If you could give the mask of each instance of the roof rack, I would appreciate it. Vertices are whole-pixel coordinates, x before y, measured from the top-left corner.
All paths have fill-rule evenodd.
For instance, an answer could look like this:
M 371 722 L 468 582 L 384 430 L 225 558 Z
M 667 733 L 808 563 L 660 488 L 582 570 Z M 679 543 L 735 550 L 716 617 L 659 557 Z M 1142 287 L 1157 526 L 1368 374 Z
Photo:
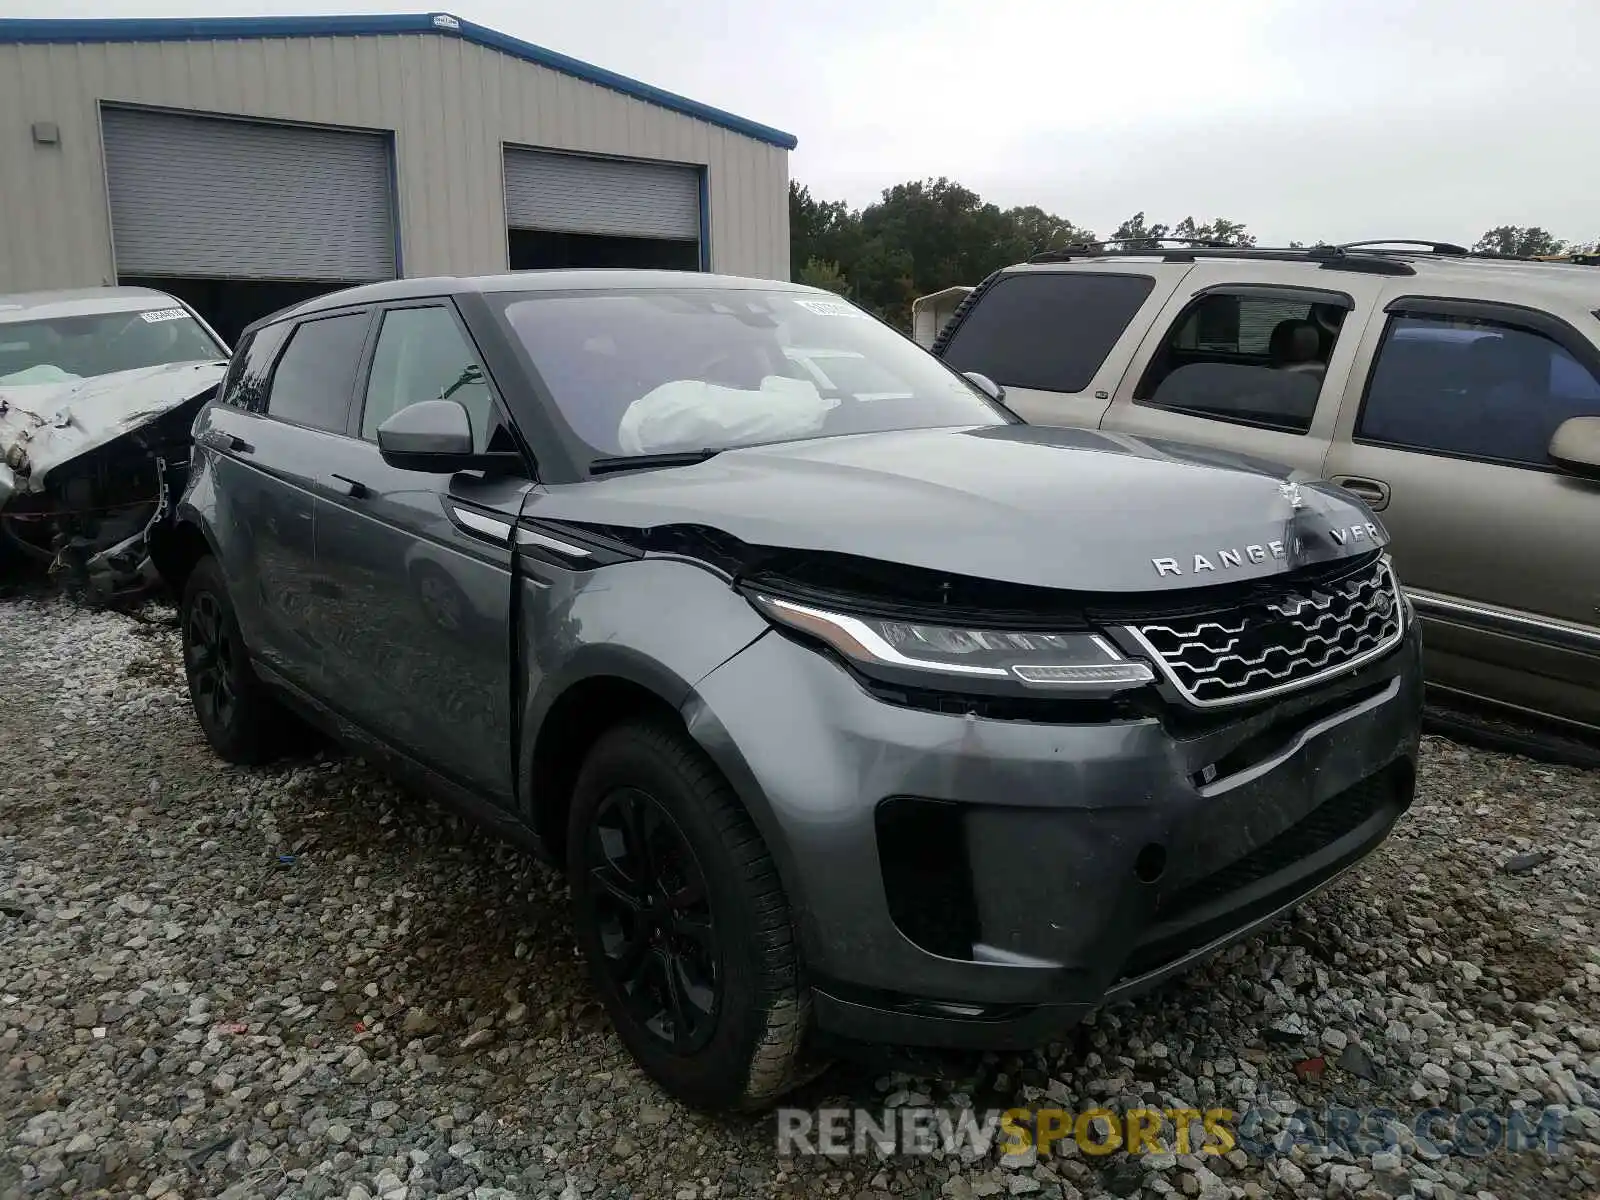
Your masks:
M 1394 276 L 1416 275 L 1415 268 L 1405 260 L 1362 249 L 1350 254 L 1337 245 L 1306 248 L 1228 247 L 1206 244 L 1185 246 L 1179 249 L 1141 248 L 1103 249 L 1103 242 L 1040 252 L 1025 260 L 1030 264 L 1061 263 L 1076 259 L 1160 256 L 1165 262 L 1190 263 L 1203 259 L 1241 259 L 1261 261 L 1307 262 L 1325 269 Z
M 1467 256 L 1475 253 L 1469 249 L 1453 243 L 1429 240 L 1397 238 L 1393 239 L 1373 239 L 1343 243 L 1334 248 L 1344 251 L 1359 250 L 1369 250 L 1381 247 L 1404 248 L 1413 250 L 1422 249 L 1434 254 L 1456 256 Z
M 1168 236 L 1143 235 L 1145 236 L 1113 237 L 1100 240 L 1090 245 L 1106 246 L 1114 244 L 1125 246 L 1137 245 L 1142 246 L 1164 243 L 1172 243 L 1185 246 L 1212 248 L 1230 248 L 1235 244 L 1215 239 L 1192 238 Z

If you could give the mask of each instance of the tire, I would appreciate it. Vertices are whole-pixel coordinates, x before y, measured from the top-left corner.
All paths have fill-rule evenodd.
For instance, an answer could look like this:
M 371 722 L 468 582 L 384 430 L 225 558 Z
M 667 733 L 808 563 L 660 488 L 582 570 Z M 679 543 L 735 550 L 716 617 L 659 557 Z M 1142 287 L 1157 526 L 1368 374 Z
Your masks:
M 212 750 L 227 762 L 244 765 L 262 764 L 276 758 L 283 748 L 289 717 L 253 672 L 217 559 L 206 555 L 195 565 L 184 586 L 180 620 L 184 666 L 193 711 Z
M 569 826 L 567 856 L 576 934 L 598 991 L 621 1039 L 646 1072 L 673 1096 L 696 1108 L 717 1111 L 762 1109 L 801 1080 L 798 1072 L 811 1009 L 786 896 L 764 842 L 726 781 L 693 742 L 662 720 L 620 725 L 599 737 L 578 776 Z M 676 979 L 682 1020 L 669 1018 L 668 972 Z M 644 870 L 640 845 L 648 845 L 657 871 Z M 654 906 L 641 903 L 654 876 Z

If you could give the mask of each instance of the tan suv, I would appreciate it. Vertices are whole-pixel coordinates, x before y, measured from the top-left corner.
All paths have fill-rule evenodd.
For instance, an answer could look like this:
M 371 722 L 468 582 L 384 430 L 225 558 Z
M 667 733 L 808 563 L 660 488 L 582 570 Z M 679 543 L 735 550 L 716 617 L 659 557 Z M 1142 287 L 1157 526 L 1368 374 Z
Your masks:
M 975 289 L 940 332 L 933 350 L 958 370 L 980 373 L 1004 387 L 1006 403 L 1032 423 L 1075 426 L 1213 447 L 1281 462 L 1341 485 L 1367 502 L 1391 534 L 1399 573 L 1424 618 L 1428 681 L 1436 689 L 1600 731 L 1600 267 L 1490 258 L 1444 243 L 1381 243 L 1284 250 L 1189 245 L 1051 252 L 996 273 Z

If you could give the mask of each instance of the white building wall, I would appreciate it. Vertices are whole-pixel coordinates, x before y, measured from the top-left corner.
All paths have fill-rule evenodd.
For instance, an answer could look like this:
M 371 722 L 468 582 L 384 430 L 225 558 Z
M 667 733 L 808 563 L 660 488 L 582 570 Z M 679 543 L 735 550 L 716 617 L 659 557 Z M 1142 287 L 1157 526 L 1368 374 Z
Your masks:
M 107 102 L 385 131 L 395 136 L 404 275 L 488 273 L 507 269 L 501 161 L 504 143 L 704 165 L 708 168 L 711 268 L 720 272 L 787 279 L 789 270 L 787 150 L 448 35 L 404 34 L 193 41 L 0 45 L 0 292 L 98 284 L 115 278 L 97 106 Z M 61 129 L 59 146 L 34 145 L 29 131 L 33 122 L 53 122 Z

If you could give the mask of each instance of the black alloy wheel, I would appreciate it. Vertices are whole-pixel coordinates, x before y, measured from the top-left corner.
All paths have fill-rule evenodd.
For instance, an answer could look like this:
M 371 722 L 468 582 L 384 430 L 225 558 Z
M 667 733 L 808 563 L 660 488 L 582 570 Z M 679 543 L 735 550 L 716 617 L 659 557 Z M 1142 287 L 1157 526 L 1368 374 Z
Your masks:
M 572 895 L 574 932 L 616 1033 L 642 1068 L 671 1095 L 698 1109 L 717 1111 L 762 1109 L 823 1064 L 806 1052 L 811 1002 L 791 911 L 775 863 L 744 805 L 704 751 L 668 713 L 629 718 L 598 736 L 579 771 L 565 833 L 565 862 Z
M 232 727 L 237 714 L 238 700 L 236 685 L 239 663 L 239 650 L 233 639 L 216 596 L 209 592 L 200 592 L 187 615 L 184 650 L 194 706 L 203 725 L 223 728 Z
M 722 962 L 704 871 L 689 842 L 669 813 L 650 795 L 636 788 L 619 788 L 605 796 L 588 831 L 586 866 L 594 881 L 595 912 L 605 965 L 634 1020 L 675 1054 L 694 1054 L 709 1044 L 719 1015 Z
M 232 606 L 221 569 L 215 558 L 207 556 L 198 561 L 185 582 L 180 619 L 183 659 L 192 707 L 207 741 L 218 755 L 230 763 L 257 764 L 276 758 L 293 724 L 285 711 L 256 676 Z

